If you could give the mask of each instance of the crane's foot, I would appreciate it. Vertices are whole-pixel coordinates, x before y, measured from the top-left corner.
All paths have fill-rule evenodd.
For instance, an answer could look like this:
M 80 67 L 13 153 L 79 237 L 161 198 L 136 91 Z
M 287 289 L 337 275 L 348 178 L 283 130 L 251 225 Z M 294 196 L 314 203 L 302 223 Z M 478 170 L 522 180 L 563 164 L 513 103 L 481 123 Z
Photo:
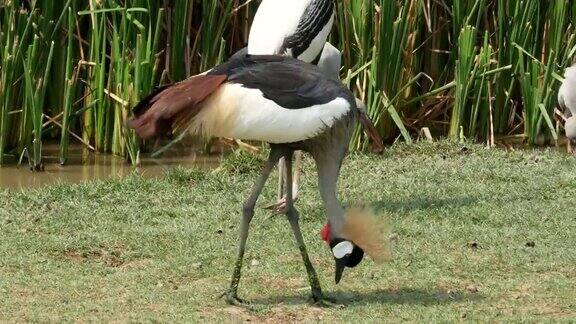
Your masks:
M 246 307 L 250 306 L 250 303 L 248 301 L 241 299 L 237 297 L 231 296 L 226 296 L 226 302 L 230 305 L 240 307 Z
M 229 290 L 229 291 L 224 292 L 221 296 L 221 298 L 225 298 L 226 303 L 230 304 L 229 305 L 241 307 L 246 307 L 250 305 L 248 301 L 238 298 L 237 293 Z
M 286 207 L 287 206 L 286 201 L 286 196 L 284 196 L 284 197 L 280 199 L 275 203 L 273 203 L 264 207 L 265 209 L 274 211 L 277 214 L 285 214 L 287 210 Z M 292 200 L 295 202 L 297 201 L 297 197 Z
M 250 305 L 250 302 L 247 301 L 243 299 L 238 298 L 238 294 L 235 291 L 231 290 L 226 290 L 221 296 L 220 294 L 220 298 L 224 298 L 225 299 L 227 304 L 234 306 L 242 307 L 246 307 Z
M 344 305 L 339 303 L 334 299 L 326 297 L 322 295 L 318 296 L 314 296 L 313 294 L 312 299 L 312 303 L 314 306 L 326 308 L 344 308 Z
M 345 306 L 342 304 L 338 303 L 336 299 L 330 298 L 325 296 L 322 291 L 319 287 L 314 287 L 316 288 L 312 288 L 312 297 L 311 295 L 313 305 L 318 307 L 335 308 L 342 308 Z
M 277 200 L 277 202 L 271 204 L 266 206 L 265 209 L 270 210 L 277 214 L 284 214 L 286 210 L 286 198 L 285 196 L 282 198 Z

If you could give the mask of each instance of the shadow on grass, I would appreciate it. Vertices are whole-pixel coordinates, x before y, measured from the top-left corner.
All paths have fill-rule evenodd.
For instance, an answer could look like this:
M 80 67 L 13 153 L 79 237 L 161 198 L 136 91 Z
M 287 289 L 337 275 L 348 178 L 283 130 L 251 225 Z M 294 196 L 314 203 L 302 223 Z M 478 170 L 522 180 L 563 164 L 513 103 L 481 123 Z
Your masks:
M 367 304 L 393 304 L 400 305 L 404 304 L 411 305 L 419 305 L 426 306 L 441 305 L 453 303 L 476 301 L 485 298 L 480 294 L 474 293 L 435 291 L 422 290 L 409 288 L 402 288 L 397 290 L 377 290 L 370 292 L 339 292 L 327 294 L 327 297 L 336 301 L 336 303 L 352 306 Z M 311 303 L 311 298 L 304 294 L 302 295 L 283 295 L 251 300 L 254 305 L 274 305 L 282 303 L 292 305 L 298 305 Z
M 454 208 L 466 207 L 475 204 L 478 200 L 478 198 L 469 196 L 461 196 L 446 198 L 440 198 L 424 196 L 422 197 L 415 197 L 403 200 L 398 200 L 378 201 L 373 203 L 372 206 L 377 210 L 384 210 L 393 213 L 408 212 L 418 210 L 433 210 L 447 207 Z

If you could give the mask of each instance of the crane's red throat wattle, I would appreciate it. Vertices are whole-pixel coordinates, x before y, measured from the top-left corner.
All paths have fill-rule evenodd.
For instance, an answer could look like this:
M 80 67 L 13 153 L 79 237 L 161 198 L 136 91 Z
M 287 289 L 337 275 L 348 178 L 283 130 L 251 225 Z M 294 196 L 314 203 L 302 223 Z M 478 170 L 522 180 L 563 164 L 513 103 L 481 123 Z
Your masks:
M 322 240 L 329 244 L 330 240 L 330 227 L 329 223 L 326 223 L 323 228 L 322 228 L 320 233 Z

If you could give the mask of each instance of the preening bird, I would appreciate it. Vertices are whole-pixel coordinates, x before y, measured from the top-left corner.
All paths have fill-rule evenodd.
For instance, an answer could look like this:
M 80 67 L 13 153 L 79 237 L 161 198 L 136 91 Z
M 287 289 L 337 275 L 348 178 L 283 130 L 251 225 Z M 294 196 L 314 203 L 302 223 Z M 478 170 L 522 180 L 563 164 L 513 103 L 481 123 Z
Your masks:
M 565 131 L 566 135 L 570 142 L 572 148 L 576 148 L 576 66 L 573 66 L 565 70 L 565 79 L 560 88 L 558 96 L 559 105 L 570 115 L 565 122 Z
M 361 114 L 352 93 L 339 82 L 326 76 L 317 67 L 289 57 L 267 55 L 261 56 L 236 54 L 227 62 L 213 69 L 204 75 L 195 76 L 176 84 L 158 89 L 134 108 L 134 116 L 129 125 L 144 139 L 175 133 L 188 132 L 194 135 L 224 137 L 246 140 L 258 140 L 270 143 L 270 152 L 266 164 L 249 197 L 243 205 L 238 258 L 234 269 L 230 288 L 226 295 L 227 301 L 233 304 L 242 303 L 237 294 L 242 265 L 250 223 L 254 215 L 255 204 L 272 170 L 281 158 L 285 158 L 287 171 L 287 183 L 292 184 L 293 153 L 297 150 L 309 152 L 317 165 L 319 188 L 328 221 L 321 234 L 330 247 L 335 261 L 335 282 L 339 282 L 346 267 L 355 267 L 363 258 L 365 252 L 377 260 L 381 251 L 380 236 L 374 233 L 375 227 L 363 213 L 346 213 L 337 199 L 337 183 L 342 163 L 355 125 Z M 287 188 L 285 212 L 296 240 L 306 268 L 314 300 L 320 303 L 325 302 L 315 270 L 310 261 L 299 225 L 299 214 L 293 204 L 292 189 Z
M 247 49 L 247 53 L 251 55 L 284 55 L 299 59 L 305 62 L 315 64 L 328 76 L 335 79 L 339 79 L 341 64 L 341 54 L 335 47 L 326 42 L 333 25 L 335 16 L 334 0 L 263 0 L 258 9 L 251 27 Z M 286 186 L 284 176 L 284 162 L 283 159 L 280 163 L 280 176 L 279 202 L 271 206 L 281 210 L 285 205 L 285 199 L 282 199 L 282 188 Z M 296 158 L 293 190 L 294 199 L 298 196 L 298 183 L 301 157 L 300 152 L 296 152 Z M 382 151 L 380 136 L 371 139 L 375 146 L 374 151 Z M 374 129 L 372 124 L 363 113 L 362 120 L 362 126 Z M 373 132 L 369 134 L 378 134 Z

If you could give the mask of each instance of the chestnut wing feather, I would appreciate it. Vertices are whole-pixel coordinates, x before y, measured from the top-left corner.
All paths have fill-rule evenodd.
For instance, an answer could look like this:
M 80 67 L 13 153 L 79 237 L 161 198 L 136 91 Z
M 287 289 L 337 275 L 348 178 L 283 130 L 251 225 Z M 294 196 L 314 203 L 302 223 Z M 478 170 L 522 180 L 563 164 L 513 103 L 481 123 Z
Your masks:
M 169 134 L 172 129 L 172 124 L 179 116 L 183 114 L 190 118 L 198 113 L 199 104 L 218 89 L 227 79 L 227 75 L 199 75 L 175 84 L 158 89 L 138 104 L 133 110 L 135 118 L 130 120 L 129 124 L 137 133 L 141 138 L 146 139 Z

